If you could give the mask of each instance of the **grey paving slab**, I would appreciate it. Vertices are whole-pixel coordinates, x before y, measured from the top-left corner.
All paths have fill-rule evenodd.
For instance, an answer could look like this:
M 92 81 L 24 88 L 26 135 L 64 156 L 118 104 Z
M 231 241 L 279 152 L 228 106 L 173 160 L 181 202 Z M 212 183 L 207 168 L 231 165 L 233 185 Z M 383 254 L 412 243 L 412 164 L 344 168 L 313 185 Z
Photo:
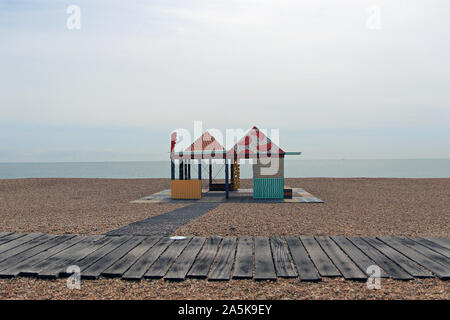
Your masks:
M 220 203 L 194 203 L 178 209 L 143 220 L 135 222 L 121 228 L 108 232 L 107 235 L 115 236 L 120 235 L 134 235 L 157 236 L 169 236 L 177 229 L 204 214 L 217 207 Z

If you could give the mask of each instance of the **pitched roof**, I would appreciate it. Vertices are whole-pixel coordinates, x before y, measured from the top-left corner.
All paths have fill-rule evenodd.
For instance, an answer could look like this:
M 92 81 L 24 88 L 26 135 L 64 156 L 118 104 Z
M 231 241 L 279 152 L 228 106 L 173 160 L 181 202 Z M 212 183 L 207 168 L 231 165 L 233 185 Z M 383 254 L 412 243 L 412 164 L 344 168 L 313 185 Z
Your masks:
M 286 153 L 274 143 L 262 132 L 255 126 L 236 143 L 227 153 L 228 157 L 232 155 L 236 156 L 239 158 L 252 158 L 259 157 L 270 154 L 276 154 L 283 155 Z
M 189 147 L 184 150 L 184 152 L 192 152 L 197 151 L 195 152 L 204 151 L 224 151 L 225 149 L 207 130 L 205 133 L 191 144 Z

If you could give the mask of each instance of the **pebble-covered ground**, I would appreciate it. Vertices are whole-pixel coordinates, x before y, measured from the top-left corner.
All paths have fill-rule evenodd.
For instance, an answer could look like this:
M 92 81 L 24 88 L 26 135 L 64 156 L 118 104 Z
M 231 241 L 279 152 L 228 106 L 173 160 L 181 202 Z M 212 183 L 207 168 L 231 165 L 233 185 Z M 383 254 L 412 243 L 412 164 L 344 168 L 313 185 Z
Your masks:
M 301 187 L 326 202 L 322 204 L 224 204 L 176 231 L 175 234 L 210 235 L 317 235 L 332 234 L 377 236 L 389 234 L 413 236 L 431 236 L 450 237 L 450 179 L 343 179 L 320 178 L 314 179 L 287 179 L 287 184 L 293 187 Z M 406 282 L 382 279 L 382 288 L 376 291 L 367 289 L 364 283 L 334 279 L 326 279 L 318 283 L 301 282 L 297 279 L 280 279 L 275 282 L 258 282 L 246 280 L 223 282 L 210 282 L 202 280 L 189 280 L 177 283 L 167 282 L 163 280 L 131 282 L 118 279 L 110 280 L 83 281 L 81 290 L 68 290 L 65 278 L 53 281 L 19 277 L 11 280 L 0 280 L 0 299 L 449 299 L 450 283 L 434 279 L 417 279 Z M 0 180 L 0 231 L 96 234 L 103 233 L 137 221 L 181 207 L 186 204 L 132 204 L 128 202 L 169 187 L 169 181 L 164 179 L 115 180 L 111 179 L 19 179 L 15 180 Z M 242 181 L 242 187 L 250 187 L 250 181 Z
M 287 179 L 286 184 L 292 187 L 301 187 L 326 202 L 322 204 L 292 203 L 272 204 L 241 204 L 235 203 L 223 204 L 174 232 L 175 234 L 196 235 L 265 235 L 365 235 L 369 236 L 388 235 L 429 236 L 450 237 L 450 179 L 353 179 L 309 178 L 307 179 Z M 30 232 L 93 234 L 100 234 L 149 217 L 170 211 L 186 205 L 186 203 L 174 204 L 133 204 L 129 202 L 170 187 L 168 179 L 18 179 L 16 180 L 0 180 L 0 207 L 1 231 Z M 242 187 L 251 187 L 250 180 L 242 180 Z
M 80 290 L 75 289 L 69 290 L 66 285 L 66 279 L 52 280 L 38 280 L 31 278 L 19 278 L 10 280 L 0 280 L 0 299 L 446 299 L 450 299 L 450 281 L 445 282 L 435 279 L 417 279 L 406 282 L 387 279 L 381 279 L 381 288 L 377 290 L 369 290 L 364 282 L 346 281 L 341 278 L 337 279 L 325 279 L 321 282 L 313 283 L 302 282 L 297 279 L 280 279 L 275 282 L 257 282 L 250 280 L 234 280 L 227 282 L 211 282 L 203 280 L 188 280 L 181 282 L 169 282 L 162 280 L 143 280 L 136 282 L 117 279 L 102 279 L 94 281 L 82 281 Z
M 300 187 L 323 200 L 324 204 L 292 203 L 263 204 L 249 203 L 244 204 L 234 203 L 221 204 L 220 206 L 177 230 L 174 234 L 197 235 L 207 235 L 214 234 L 223 236 L 256 235 L 266 236 L 275 235 L 364 235 L 369 236 L 392 235 L 450 237 L 450 179 L 379 179 L 357 178 L 353 179 L 310 178 L 306 179 L 287 179 L 285 184 L 294 187 Z M 246 180 L 241 183 L 241 187 L 250 187 L 250 181 Z
M 73 233 L 78 234 L 101 234 L 111 230 L 119 228 L 130 223 L 179 208 L 187 204 L 133 204 L 129 202 L 170 187 L 169 180 L 165 179 L 28 179 L 18 179 L 16 180 L 0 180 L 0 209 L 1 231 L 22 232 L 41 232 L 55 234 Z

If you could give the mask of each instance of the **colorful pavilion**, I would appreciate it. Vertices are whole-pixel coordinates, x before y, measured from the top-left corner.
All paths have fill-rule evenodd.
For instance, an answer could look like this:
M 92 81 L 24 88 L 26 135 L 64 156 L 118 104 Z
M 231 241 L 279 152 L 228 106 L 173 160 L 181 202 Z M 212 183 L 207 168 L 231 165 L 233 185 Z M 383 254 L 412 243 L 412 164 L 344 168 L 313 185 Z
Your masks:
M 281 199 L 285 198 L 284 177 L 284 159 L 286 155 L 300 155 L 300 152 L 286 152 L 280 148 L 256 127 L 252 127 L 228 152 L 209 132 L 206 132 L 192 144 L 182 152 L 175 152 L 176 138 L 176 133 L 172 134 L 171 149 L 171 194 L 173 199 L 200 199 L 202 195 L 202 161 L 209 161 L 209 191 L 224 191 L 228 199 L 231 191 L 238 191 L 240 182 L 239 169 L 240 159 L 253 159 L 253 199 Z M 225 183 L 213 183 L 212 174 L 212 162 L 215 158 L 224 160 L 225 170 Z M 198 179 L 191 179 L 191 166 L 194 162 L 198 162 Z M 177 180 L 175 177 L 175 160 L 178 160 L 179 172 Z

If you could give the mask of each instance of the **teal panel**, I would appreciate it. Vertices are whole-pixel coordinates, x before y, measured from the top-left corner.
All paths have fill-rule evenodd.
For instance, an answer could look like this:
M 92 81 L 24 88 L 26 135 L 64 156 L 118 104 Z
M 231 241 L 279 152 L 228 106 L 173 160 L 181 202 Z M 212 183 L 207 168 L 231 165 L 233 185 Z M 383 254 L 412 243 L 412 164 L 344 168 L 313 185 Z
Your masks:
M 284 178 L 253 178 L 253 199 L 284 199 Z

